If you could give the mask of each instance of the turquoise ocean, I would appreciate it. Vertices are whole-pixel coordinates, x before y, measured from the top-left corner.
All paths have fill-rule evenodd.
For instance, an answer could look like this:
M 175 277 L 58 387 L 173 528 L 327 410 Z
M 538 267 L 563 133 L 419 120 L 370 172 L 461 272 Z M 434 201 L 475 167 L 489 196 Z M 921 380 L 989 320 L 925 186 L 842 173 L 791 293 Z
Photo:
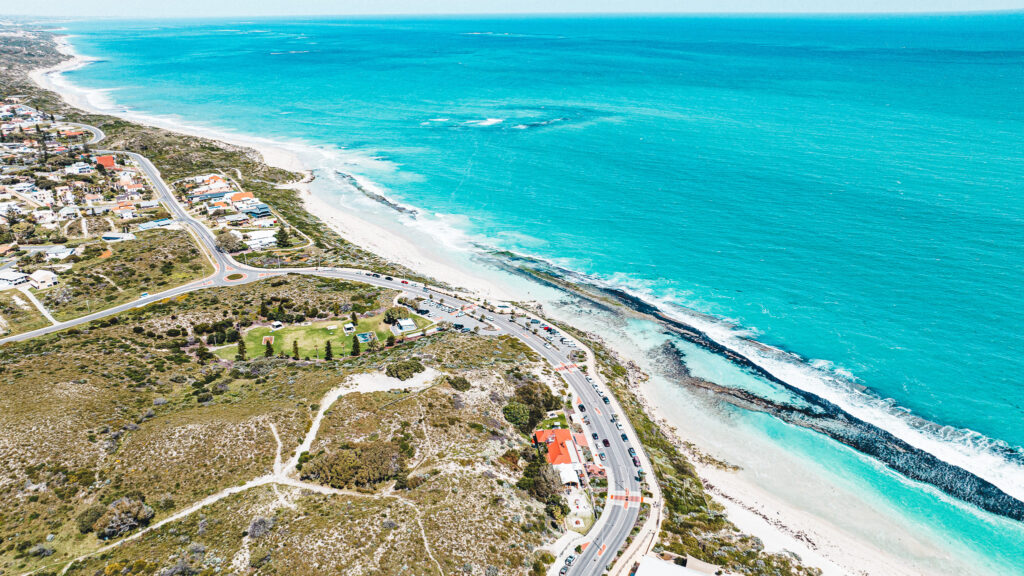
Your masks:
M 67 25 L 75 50 L 96 60 L 65 77 L 112 107 L 318 150 L 320 191 L 344 206 L 355 193 L 336 172 L 351 174 L 423 215 L 414 225 L 484 248 L 504 249 L 535 257 L 646 299 L 746 353 L 785 382 L 822 398 L 1023 500 L 1024 491 L 1024 13 L 963 16 L 825 18 L 703 17 L 76 22 Z M 936 554 L 917 552 L 922 573 L 944 573 L 944 552 L 970 559 L 978 573 L 1024 574 L 1024 524 L 963 504 L 816 433 L 735 408 L 724 417 L 742 421 L 744 432 L 769 440 L 900 520 L 900 525 L 920 527 Z M 695 374 L 767 395 L 786 392 L 684 342 L 678 342 Z M 655 346 L 667 336 L 638 325 L 635 341 Z M 871 538 L 871 527 L 848 525 L 846 529 Z

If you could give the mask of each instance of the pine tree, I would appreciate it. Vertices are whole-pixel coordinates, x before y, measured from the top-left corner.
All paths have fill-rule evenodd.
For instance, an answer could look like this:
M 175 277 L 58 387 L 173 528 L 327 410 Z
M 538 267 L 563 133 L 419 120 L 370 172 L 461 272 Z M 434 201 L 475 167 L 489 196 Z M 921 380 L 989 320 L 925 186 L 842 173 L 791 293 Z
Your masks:
M 389 334 L 388 338 L 387 339 L 387 345 L 388 347 L 392 347 L 396 344 L 396 339 L 394 334 Z
M 333 356 L 332 345 L 330 340 L 328 340 L 325 345 L 325 349 L 324 360 L 329 361 L 333 360 Z
M 246 348 L 244 340 L 240 338 L 237 345 L 237 349 L 236 360 L 241 361 L 246 361 Z
M 259 316 L 264 318 L 268 316 L 269 312 L 267 304 L 265 300 L 262 300 L 261 303 L 259 312 Z
M 293 357 L 294 361 L 299 359 L 299 349 L 298 345 L 297 340 L 293 340 Z
M 358 325 L 358 317 L 357 313 L 353 311 L 351 314 L 351 321 L 354 325 Z
M 274 349 L 272 343 L 272 341 L 268 339 L 266 342 L 264 355 L 266 358 L 270 358 L 274 356 Z
M 360 343 L 357 336 L 353 336 L 353 340 L 351 354 L 352 356 L 356 356 L 360 355 Z

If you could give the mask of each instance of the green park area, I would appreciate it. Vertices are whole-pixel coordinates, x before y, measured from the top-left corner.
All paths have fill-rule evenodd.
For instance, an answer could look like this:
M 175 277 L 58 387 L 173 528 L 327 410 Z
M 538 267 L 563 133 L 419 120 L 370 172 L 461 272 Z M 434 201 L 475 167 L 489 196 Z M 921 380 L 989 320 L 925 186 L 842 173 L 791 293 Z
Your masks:
M 371 317 L 361 318 L 355 330 L 346 334 L 342 327 L 352 320 L 343 318 L 307 323 L 287 325 L 275 330 L 268 326 L 257 326 L 246 331 L 243 337 L 248 357 L 264 356 L 266 348 L 265 337 L 273 337 L 272 345 L 275 355 L 280 355 L 283 350 L 286 355 L 292 355 L 294 341 L 298 344 L 300 358 L 323 358 L 326 342 L 331 341 L 333 356 L 351 355 L 353 336 L 357 334 L 373 333 L 379 343 L 385 343 L 391 333 L 391 325 L 384 322 L 384 314 L 379 314 Z M 233 344 L 213 350 L 217 356 L 224 359 L 234 359 L 237 353 L 237 345 Z M 425 318 L 415 315 L 409 316 L 415 323 L 418 330 L 427 327 L 433 322 Z M 369 343 L 362 343 L 360 348 L 364 351 L 368 349 Z

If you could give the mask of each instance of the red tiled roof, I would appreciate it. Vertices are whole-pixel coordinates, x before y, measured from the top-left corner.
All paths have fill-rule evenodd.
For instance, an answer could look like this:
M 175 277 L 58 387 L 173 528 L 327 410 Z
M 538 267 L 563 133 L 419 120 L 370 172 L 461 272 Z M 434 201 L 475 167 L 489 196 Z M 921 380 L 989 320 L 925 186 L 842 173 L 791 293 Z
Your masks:
M 112 169 L 115 165 L 115 161 L 113 156 L 109 155 L 99 156 L 96 159 L 96 163 L 101 165 L 107 169 Z
M 570 451 L 575 449 L 570 445 L 573 441 L 571 431 L 563 429 L 555 429 L 553 430 L 539 430 L 534 434 L 535 441 L 539 444 L 546 444 L 547 448 L 547 459 L 550 464 L 572 464 L 572 456 Z

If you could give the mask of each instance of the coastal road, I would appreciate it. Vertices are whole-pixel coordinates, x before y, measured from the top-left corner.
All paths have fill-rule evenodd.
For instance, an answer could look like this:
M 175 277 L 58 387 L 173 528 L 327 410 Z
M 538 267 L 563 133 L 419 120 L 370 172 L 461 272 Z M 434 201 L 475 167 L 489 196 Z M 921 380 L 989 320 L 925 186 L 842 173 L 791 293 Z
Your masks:
M 510 315 L 494 315 L 486 334 L 507 334 L 518 338 L 544 359 L 569 385 L 577 412 L 575 417 L 582 424 L 597 462 L 603 465 L 607 473 L 608 495 L 603 511 L 589 532 L 580 541 L 584 548 L 567 572 L 573 575 L 597 576 L 607 572 L 624 546 L 639 516 L 643 488 L 628 449 L 633 448 L 649 472 L 650 466 L 632 428 L 612 395 L 597 392 L 605 388 L 598 374 L 592 376 L 593 381 L 568 358 L 570 347 L 551 343 L 532 331 L 536 326 L 523 311 L 517 311 L 518 322 L 513 322 Z M 467 297 L 446 292 L 436 288 L 373 274 L 364 270 L 341 268 L 310 268 L 264 269 L 241 264 L 217 248 L 215 237 L 205 225 L 191 217 L 178 201 L 153 164 L 144 156 L 132 152 L 103 151 L 128 155 L 144 173 L 176 222 L 190 230 L 210 257 L 216 271 L 209 277 L 98 312 L 33 331 L 0 339 L 0 344 L 25 340 L 76 326 L 196 290 L 247 283 L 292 273 L 325 277 L 365 283 L 404 292 L 417 297 L 444 303 L 455 308 L 476 311 L 477 304 Z M 93 132 L 96 141 L 104 135 L 92 126 L 73 124 Z M 475 320 L 465 320 L 469 328 L 480 323 Z M 589 433 L 597 433 L 600 439 L 593 442 Z M 602 451 L 607 458 L 603 463 L 597 457 Z M 561 563 L 570 552 L 564 552 L 557 561 Z M 609 447 L 605 448 L 600 442 L 609 439 Z M 588 425 L 582 422 L 583 415 L 587 415 Z M 620 439 L 624 432 L 628 441 Z M 605 403 L 602 396 L 608 397 L 609 403 Z

